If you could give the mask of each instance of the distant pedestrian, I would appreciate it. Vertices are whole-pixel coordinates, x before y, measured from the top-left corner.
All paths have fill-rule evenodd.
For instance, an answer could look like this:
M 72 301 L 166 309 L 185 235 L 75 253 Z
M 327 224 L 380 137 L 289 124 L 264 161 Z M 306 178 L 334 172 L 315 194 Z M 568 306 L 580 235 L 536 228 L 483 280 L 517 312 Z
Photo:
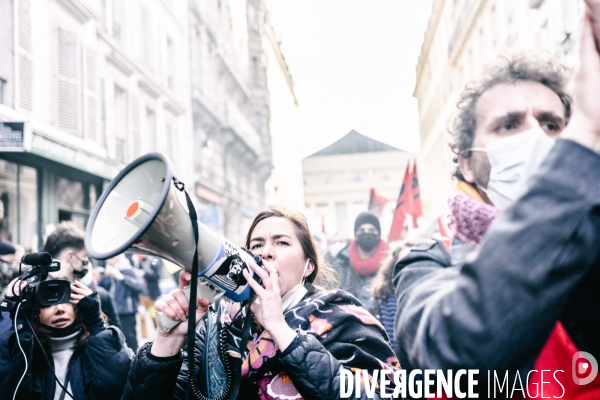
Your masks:
M 161 276 L 163 264 L 162 260 L 157 257 L 144 256 L 140 264 L 141 267 L 144 272 L 144 279 L 146 283 L 146 287 L 144 293 L 140 295 L 140 302 L 150 316 L 156 329 L 157 326 L 156 316 L 154 308 L 156 300 L 160 297 L 161 293 L 159 282 Z M 146 329 L 146 312 L 140 316 L 142 338 L 149 338 Z
M 121 321 L 122 329 L 127 341 L 129 347 L 136 351 L 138 347 L 136 329 L 137 322 L 136 317 L 138 308 L 140 304 L 139 296 L 143 291 L 145 287 L 145 283 L 143 278 L 137 274 L 125 256 L 121 254 L 106 261 L 105 273 L 99 284 L 112 294 L 117 305 L 117 310 Z
M 15 277 L 15 260 L 18 266 L 18 262 L 15 258 L 17 250 L 16 246 L 12 242 L 5 240 L 1 240 L 0 243 L 0 297 L 3 297 L 7 286 Z
M 354 295 L 362 304 L 365 308 L 369 309 L 373 307 L 374 303 L 371 295 L 367 288 L 379 269 L 387 251 L 387 245 L 385 241 L 381 239 L 381 231 L 379 219 L 373 213 L 367 212 L 363 212 L 356 218 L 354 230 L 355 234 L 355 238 L 343 249 L 338 253 L 334 261 L 334 266 L 339 276 L 342 289 Z

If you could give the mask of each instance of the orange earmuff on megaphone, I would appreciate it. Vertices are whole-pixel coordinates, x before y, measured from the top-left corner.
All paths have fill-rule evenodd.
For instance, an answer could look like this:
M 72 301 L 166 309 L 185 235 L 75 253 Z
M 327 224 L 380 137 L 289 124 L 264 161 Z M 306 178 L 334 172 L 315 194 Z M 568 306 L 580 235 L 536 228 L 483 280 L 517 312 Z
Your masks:
M 249 298 L 250 288 L 242 273 L 243 268 L 250 270 L 247 264 L 253 260 L 253 255 L 246 250 L 233 244 L 220 235 L 198 222 L 198 239 L 197 243 L 182 184 L 174 179 L 170 159 L 161 153 L 150 153 L 136 159 L 127 166 L 113 179 L 96 204 L 87 225 L 85 243 L 88 254 L 93 258 L 104 260 L 128 251 L 156 256 L 173 262 L 187 271 L 191 271 L 194 255 L 198 253 L 198 294 L 212 302 L 224 294 L 233 300 L 241 302 Z M 181 322 L 171 320 L 160 312 L 156 319 L 163 330 L 168 331 Z M 189 298 L 189 286 L 184 291 Z

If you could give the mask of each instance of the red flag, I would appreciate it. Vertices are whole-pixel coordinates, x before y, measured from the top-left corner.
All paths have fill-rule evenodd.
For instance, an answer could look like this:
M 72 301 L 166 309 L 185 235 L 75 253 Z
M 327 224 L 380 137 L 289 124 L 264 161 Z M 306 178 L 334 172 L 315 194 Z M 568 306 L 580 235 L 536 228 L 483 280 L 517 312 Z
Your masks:
M 399 196 L 397 200 L 392 223 L 388 239 L 389 242 L 397 240 L 405 236 L 404 223 L 406 218 L 406 214 L 411 212 L 413 207 L 412 204 L 414 200 L 412 190 L 412 175 L 410 171 L 410 165 L 407 165 L 405 174 Z
M 417 221 L 418 217 L 422 216 L 422 206 L 420 196 L 420 191 L 417 173 L 417 167 L 415 162 L 412 173 L 412 186 L 411 184 L 413 198 L 412 207 L 409 212 L 413 218 L 413 227 L 416 228 L 417 226 Z
M 376 194 L 375 189 L 371 187 L 370 192 L 370 198 L 368 207 L 368 211 L 373 212 L 376 216 L 380 217 L 383 209 L 386 204 L 387 204 L 388 200 L 382 196 Z

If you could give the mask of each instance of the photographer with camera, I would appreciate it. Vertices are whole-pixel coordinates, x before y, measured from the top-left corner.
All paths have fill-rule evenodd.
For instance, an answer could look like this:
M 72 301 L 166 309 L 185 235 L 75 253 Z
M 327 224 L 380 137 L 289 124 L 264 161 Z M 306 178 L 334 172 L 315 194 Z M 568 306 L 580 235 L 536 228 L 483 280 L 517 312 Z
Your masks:
M 89 266 L 90 262 L 84 245 L 85 233 L 70 222 L 61 222 L 52 233 L 48 236 L 44 245 L 44 250 L 61 263 L 61 269 L 51 275 L 55 277 L 66 279 L 72 282 L 79 280 L 86 286 L 90 287 L 91 290 L 98 292 L 100 299 L 102 312 L 108 317 L 108 324 L 116 326 L 123 330 L 119 316 L 115 300 L 109 291 L 98 285 Z
M 70 285 L 70 297 L 65 289 L 68 285 L 67 280 L 48 278 L 48 272 L 61 267 L 55 261 L 50 265 L 34 266 L 33 274 L 29 273 L 22 277 L 41 275 L 39 282 L 32 283 L 23 279 L 8 288 L 6 301 L 15 303 L 10 312 L 13 323 L 10 329 L 0 333 L 0 387 L 13 399 L 95 399 L 120 398 L 134 353 L 127 347 L 122 333 L 117 327 L 107 327 L 101 315 L 99 295 L 78 281 Z M 35 255 L 46 255 L 50 259 L 49 253 L 39 253 Z

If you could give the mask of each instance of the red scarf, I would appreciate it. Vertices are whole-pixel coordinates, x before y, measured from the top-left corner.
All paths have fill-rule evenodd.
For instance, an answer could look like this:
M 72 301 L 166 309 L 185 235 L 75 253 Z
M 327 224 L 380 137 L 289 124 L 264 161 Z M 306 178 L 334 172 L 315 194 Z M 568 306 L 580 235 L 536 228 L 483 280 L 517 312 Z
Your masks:
M 374 254 L 370 257 L 362 260 L 358 252 L 357 244 L 356 240 L 352 240 L 349 246 L 350 263 L 354 270 L 361 276 L 366 276 L 375 272 L 379 269 L 387 251 L 387 243 L 381 239 Z

